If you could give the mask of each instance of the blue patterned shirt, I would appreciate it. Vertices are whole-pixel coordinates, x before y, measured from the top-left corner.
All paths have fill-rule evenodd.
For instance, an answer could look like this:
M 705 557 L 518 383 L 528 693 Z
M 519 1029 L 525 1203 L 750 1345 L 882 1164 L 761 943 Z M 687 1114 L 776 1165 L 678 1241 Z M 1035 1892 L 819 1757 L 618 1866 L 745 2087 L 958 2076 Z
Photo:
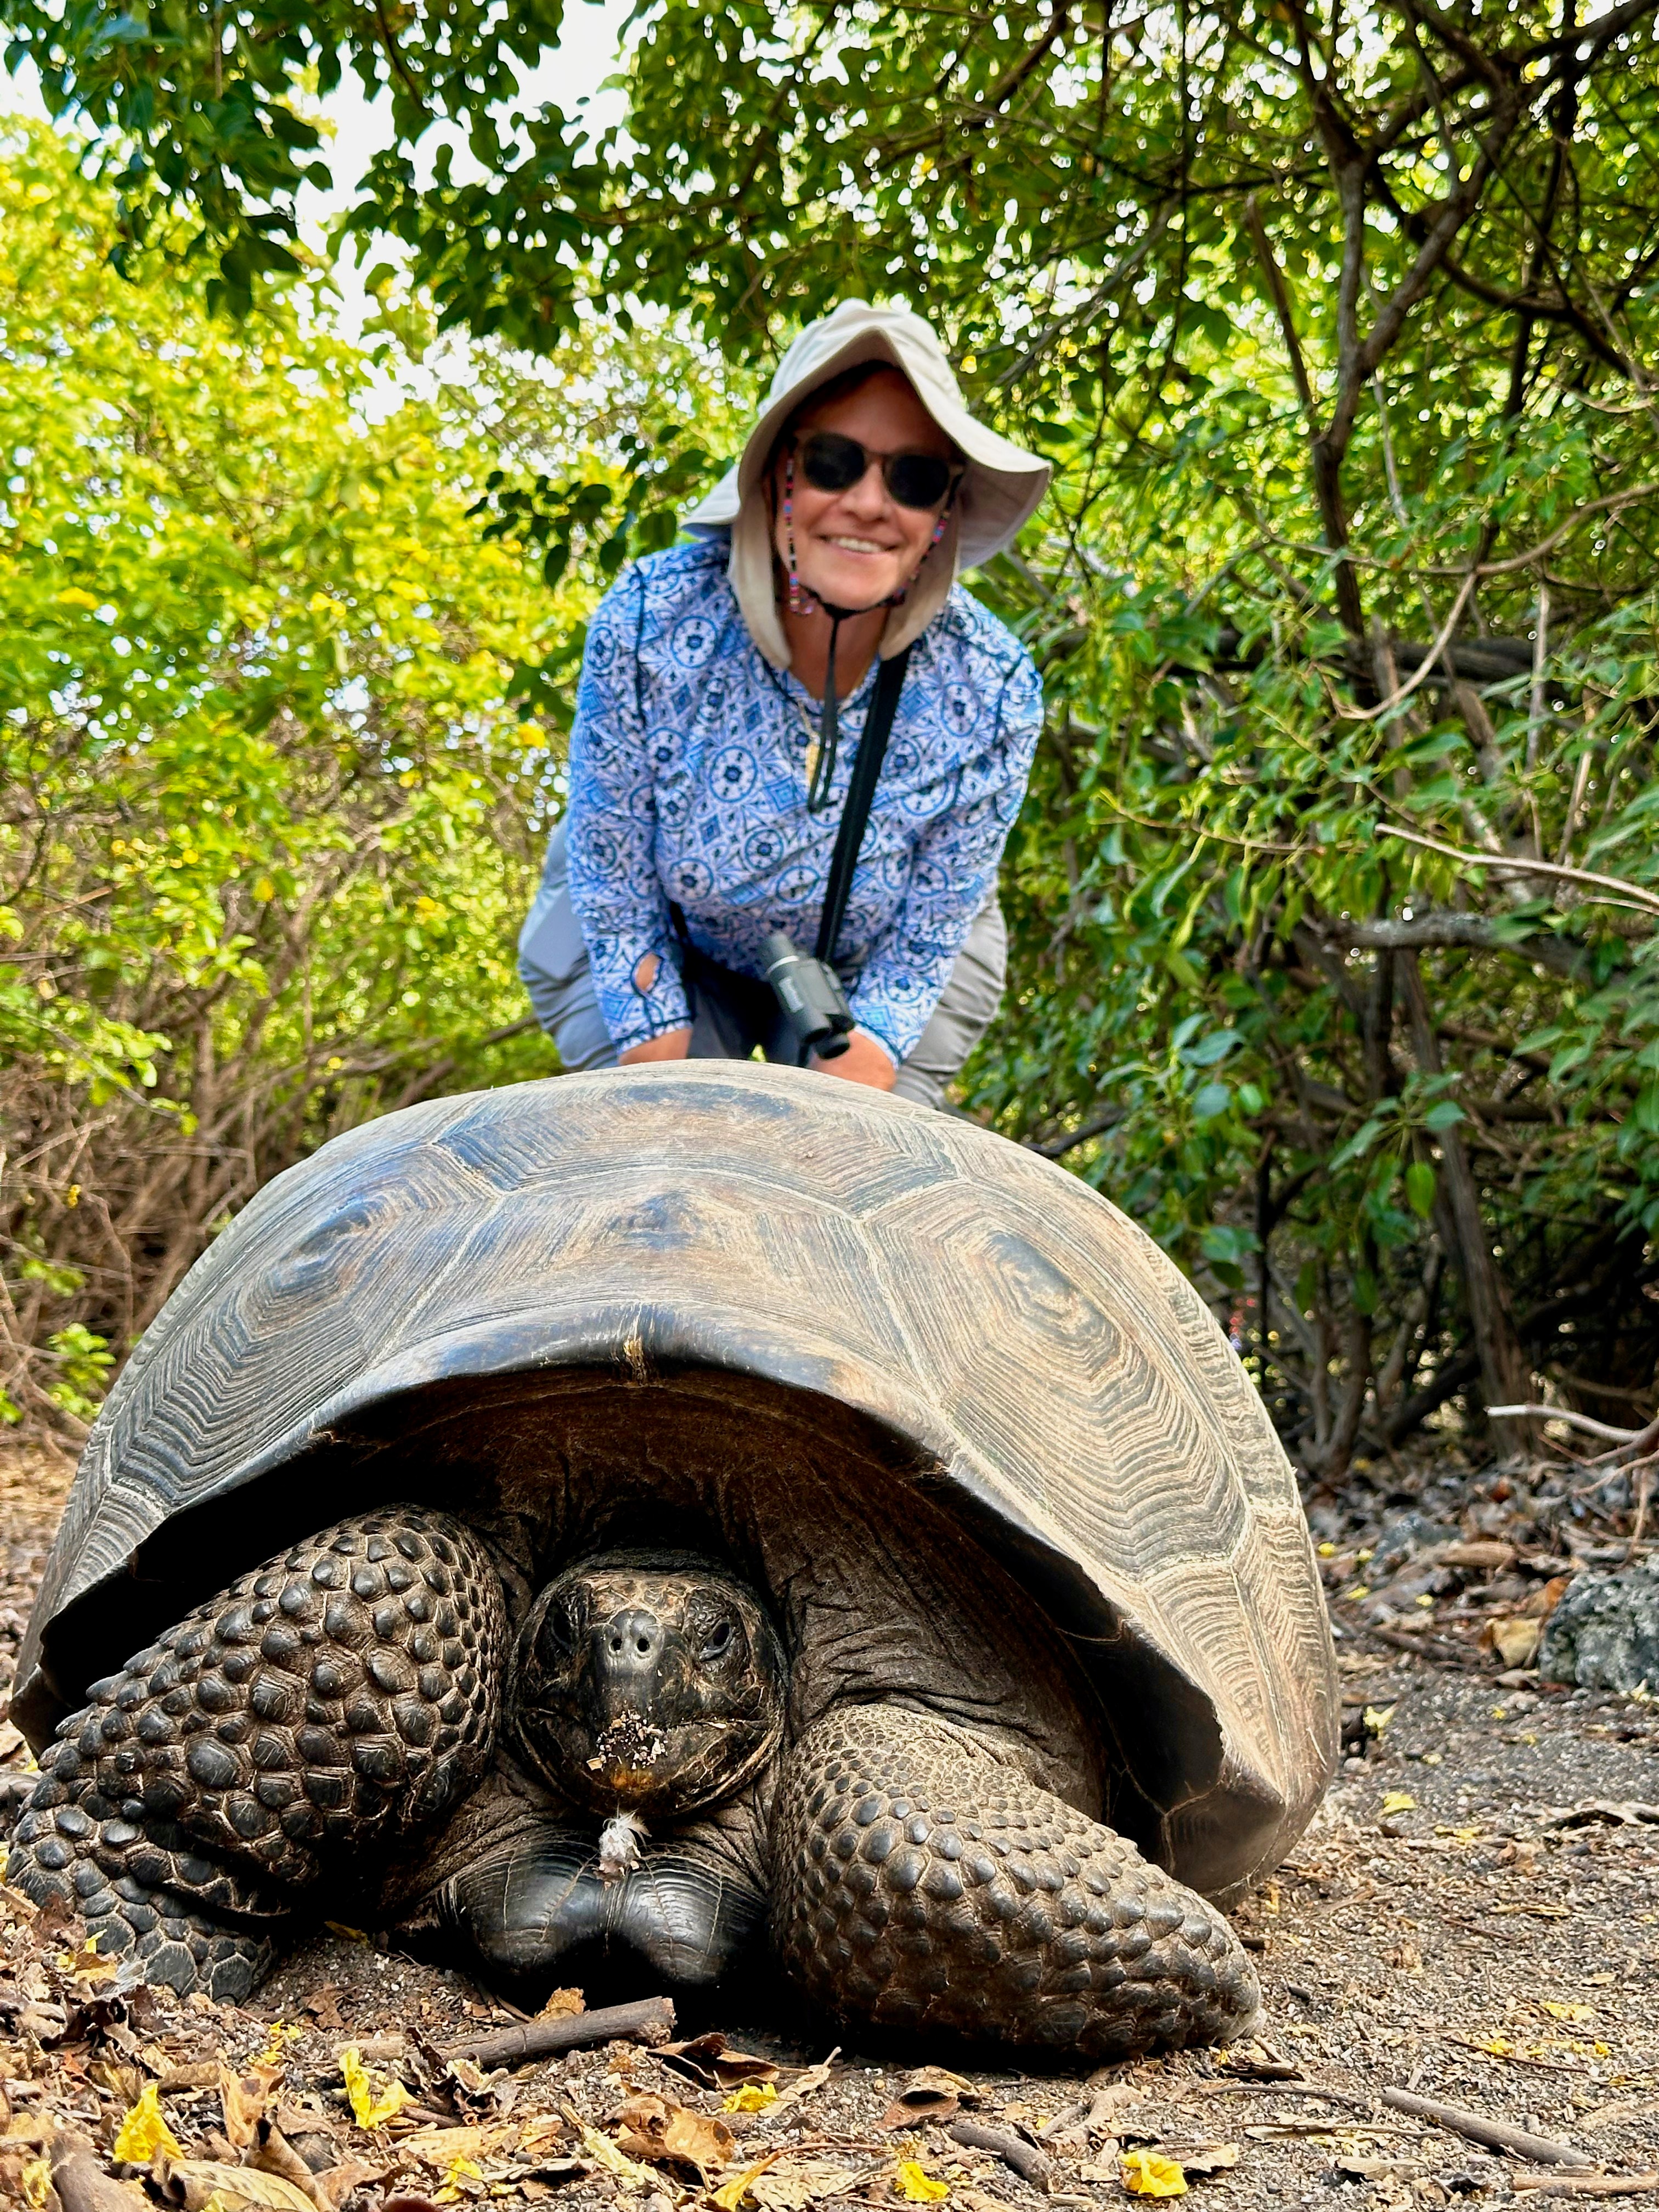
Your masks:
M 605 1024 L 619 1051 L 690 1022 L 669 902 L 680 905 L 693 945 L 728 968 L 758 975 L 760 945 L 775 929 L 811 950 L 857 742 L 875 684 L 874 665 L 842 708 L 842 738 L 830 802 L 818 815 L 806 811 L 808 749 L 817 736 L 817 705 L 793 676 L 774 670 L 753 645 L 726 578 L 727 544 L 723 536 L 647 557 L 626 572 L 595 611 L 587 637 L 570 748 L 568 880 Z M 975 915 L 990 893 L 1006 841 L 1021 804 L 1042 717 L 1040 684 L 1030 657 L 1004 626 L 958 586 L 914 646 L 843 921 L 837 963 L 856 1021 L 902 1062 L 921 1037 Z M 651 988 L 640 988 L 635 972 L 648 954 L 658 957 Z

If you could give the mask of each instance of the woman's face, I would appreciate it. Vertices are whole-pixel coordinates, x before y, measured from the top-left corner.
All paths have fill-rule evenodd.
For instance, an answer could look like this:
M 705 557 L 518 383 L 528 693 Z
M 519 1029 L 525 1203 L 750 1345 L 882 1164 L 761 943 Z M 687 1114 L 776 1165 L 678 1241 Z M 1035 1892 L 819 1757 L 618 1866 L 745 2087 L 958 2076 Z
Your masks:
M 907 585 L 928 550 L 944 501 L 926 510 L 902 505 L 889 493 L 878 457 L 904 453 L 954 459 L 957 449 L 928 415 L 907 380 L 896 369 L 884 368 L 854 390 L 815 406 L 810 400 L 792 427 L 797 447 L 815 431 L 833 431 L 862 444 L 871 459 L 861 477 L 846 490 L 828 493 L 806 482 L 797 451 L 793 495 L 796 570 L 801 582 L 820 600 L 848 610 L 864 610 L 878 605 Z M 788 549 L 783 506 L 787 450 L 777 465 L 775 539 L 779 558 L 787 566 Z

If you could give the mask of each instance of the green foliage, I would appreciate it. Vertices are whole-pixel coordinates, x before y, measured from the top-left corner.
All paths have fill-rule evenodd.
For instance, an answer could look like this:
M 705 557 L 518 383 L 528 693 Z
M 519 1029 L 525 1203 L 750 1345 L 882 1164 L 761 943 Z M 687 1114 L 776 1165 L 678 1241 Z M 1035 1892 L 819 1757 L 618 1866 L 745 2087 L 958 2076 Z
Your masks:
M 800 317 L 852 292 L 907 296 L 946 331 L 978 405 L 1056 462 L 1048 513 L 985 585 L 1043 664 L 1052 717 L 1007 872 L 1017 982 L 1009 1013 L 974 1069 L 975 1108 L 1109 1189 L 1190 1267 L 1248 1354 L 1288 1436 L 1333 1476 L 1362 1437 L 1384 1446 L 1463 1391 L 1490 1404 L 1531 1395 L 1541 1374 L 1613 1419 L 1653 1381 L 1659 1218 L 1656 617 L 1659 0 L 1576 8 L 1397 0 L 1359 20 L 1298 0 L 1117 15 L 1081 7 L 834 6 L 651 0 L 637 15 L 626 131 L 583 150 L 553 111 L 508 124 L 507 77 L 553 26 L 532 9 L 455 18 L 446 38 L 254 0 L 210 53 L 205 19 L 161 17 L 0 0 L 52 88 L 130 161 L 132 228 L 164 200 L 222 254 L 278 232 L 302 151 L 276 114 L 325 53 L 392 81 L 400 144 L 375 161 L 355 223 L 398 238 L 441 318 L 541 350 L 591 347 L 594 307 L 625 332 L 670 314 L 741 361 L 763 361 Z M 603 468 L 506 465 L 489 511 L 545 568 L 635 544 L 630 471 L 612 439 Z M 442 117 L 463 118 L 476 173 L 420 189 L 408 148 Z M 546 707 L 568 683 L 556 646 L 521 661 L 520 696 Z M 215 123 L 215 100 L 258 107 L 258 143 Z M 124 1081 L 142 1081 L 137 1038 L 104 1044 Z
M 0 1237 L 7 1390 L 13 1407 L 87 1418 L 108 1368 L 221 1222 L 262 1182 L 336 1128 L 434 1091 L 547 1071 L 555 1063 L 527 1021 L 513 955 L 556 776 L 557 728 L 523 719 L 507 697 L 514 670 L 578 635 L 592 582 L 550 596 L 513 543 L 480 544 L 468 513 L 491 460 L 464 397 L 398 401 L 371 362 L 318 333 L 296 308 L 240 337 L 207 315 L 199 292 L 130 285 L 108 267 L 108 201 L 74 177 L 69 150 L 43 131 L 0 148 L 0 218 L 9 245 L 0 289 Z

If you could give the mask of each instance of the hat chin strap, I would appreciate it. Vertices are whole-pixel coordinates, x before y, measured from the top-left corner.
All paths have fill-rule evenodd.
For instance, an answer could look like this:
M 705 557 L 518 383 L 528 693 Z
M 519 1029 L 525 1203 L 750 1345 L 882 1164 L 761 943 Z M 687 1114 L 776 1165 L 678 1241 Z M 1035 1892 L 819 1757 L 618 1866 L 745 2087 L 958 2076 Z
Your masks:
M 802 584 L 799 576 L 793 525 L 793 454 L 786 462 L 783 507 L 787 556 L 787 606 L 797 617 L 821 611 L 830 618 L 831 624 L 820 714 L 817 757 L 809 784 L 807 804 L 809 812 L 820 812 L 829 802 L 838 752 L 839 721 L 836 666 L 839 629 L 844 621 L 902 603 L 919 577 L 923 566 L 943 539 L 955 501 L 955 483 L 936 522 L 931 542 L 909 578 L 896 591 L 862 608 L 845 608 L 832 604 Z

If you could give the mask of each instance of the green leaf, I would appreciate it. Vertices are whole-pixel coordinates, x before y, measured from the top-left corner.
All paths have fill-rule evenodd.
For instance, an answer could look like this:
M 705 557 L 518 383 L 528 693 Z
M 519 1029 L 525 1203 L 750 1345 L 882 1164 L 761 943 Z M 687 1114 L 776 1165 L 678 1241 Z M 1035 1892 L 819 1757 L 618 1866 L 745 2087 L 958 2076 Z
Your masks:
M 1421 1219 L 1427 1220 L 1433 1215 L 1437 1188 L 1436 1170 L 1429 1162 L 1413 1161 L 1407 1168 L 1405 1180 L 1407 1200 L 1413 1212 Z

